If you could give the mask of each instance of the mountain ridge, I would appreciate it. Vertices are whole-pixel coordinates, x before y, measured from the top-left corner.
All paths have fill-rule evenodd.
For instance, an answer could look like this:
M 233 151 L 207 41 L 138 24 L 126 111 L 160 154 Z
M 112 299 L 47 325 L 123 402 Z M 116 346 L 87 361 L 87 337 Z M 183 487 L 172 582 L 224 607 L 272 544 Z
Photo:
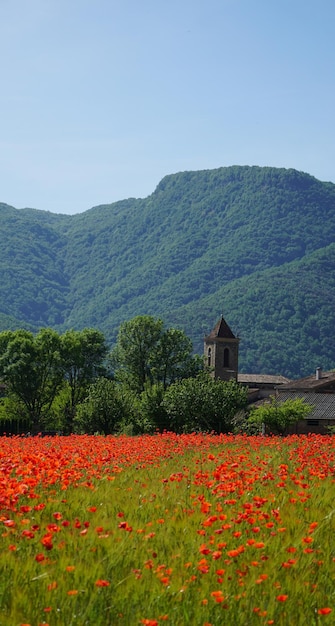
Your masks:
M 309 374 L 317 364 L 326 368 L 335 367 L 335 347 L 331 332 L 335 319 L 335 307 L 328 307 L 335 298 L 335 286 L 331 276 L 335 263 L 335 184 L 319 181 L 311 175 L 291 169 L 251 166 L 233 166 L 225 168 L 171 174 L 164 177 L 151 195 L 143 199 L 130 198 L 111 204 L 99 205 L 76 215 L 55 214 L 34 209 L 19 209 L 0 203 L 2 238 L 0 245 L 0 267 L 2 275 L 0 306 L 0 330 L 10 323 L 35 329 L 47 324 L 59 330 L 89 326 L 100 328 L 112 344 L 120 322 L 145 313 L 162 317 L 167 323 L 176 324 L 190 336 L 197 351 L 201 353 L 203 336 L 208 333 L 222 311 L 232 329 L 241 333 L 240 355 L 241 371 L 259 371 L 294 376 Z M 313 319 L 319 338 L 308 339 L 307 322 Z

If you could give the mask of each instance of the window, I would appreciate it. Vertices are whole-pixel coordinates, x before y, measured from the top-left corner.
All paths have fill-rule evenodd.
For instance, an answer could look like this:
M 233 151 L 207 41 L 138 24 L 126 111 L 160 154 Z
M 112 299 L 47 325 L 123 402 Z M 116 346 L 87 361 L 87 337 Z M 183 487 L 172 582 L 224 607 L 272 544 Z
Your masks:
M 212 366 L 211 365 L 211 348 L 208 348 L 208 367 Z
M 307 421 L 307 425 L 310 426 L 319 426 L 319 420 L 317 419 L 308 419 Z
M 227 348 L 224 349 L 223 358 L 223 366 L 224 368 L 228 368 L 230 364 L 230 356 L 229 349 Z

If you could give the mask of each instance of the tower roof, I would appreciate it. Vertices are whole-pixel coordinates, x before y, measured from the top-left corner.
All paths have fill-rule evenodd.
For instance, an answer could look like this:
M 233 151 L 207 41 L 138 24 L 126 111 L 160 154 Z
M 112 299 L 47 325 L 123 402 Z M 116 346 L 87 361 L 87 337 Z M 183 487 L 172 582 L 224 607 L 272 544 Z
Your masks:
M 208 336 L 207 339 L 223 338 L 224 339 L 236 339 L 235 335 L 233 333 L 227 323 L 222 316 L 216 325 Z

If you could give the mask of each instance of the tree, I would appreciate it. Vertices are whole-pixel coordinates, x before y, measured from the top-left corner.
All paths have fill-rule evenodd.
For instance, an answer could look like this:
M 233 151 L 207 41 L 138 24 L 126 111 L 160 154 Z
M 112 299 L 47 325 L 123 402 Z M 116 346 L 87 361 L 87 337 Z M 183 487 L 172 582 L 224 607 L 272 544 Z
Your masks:
M 212 378 L 207 373 L 202 372 L 195 378 L 184 379 L 173 384 L 168 388 L 164 395 L 163 404 L 170 422 L 170 429 L 179 432 L 203 431 L 230 432 L 233 428 L 233 420 L 236 414 L 245 408 L 247 403 L 247 390 L 233 381 L 227 382 Z
M 118 335 L 116 347 L 112 353 L 112 361 L 114 365 L 116 376 L 119 380 L 124 381 L 138 393 L 142 393 L 148 382 L 152 384 L 162 382 L 164 387 L 177 379 L 195 372 L 199 366 L 197 358 L 192 355 L 192 344 L 183 331 L 171 328 L 165 330 L 162 319 L 143 314 L 121 324 Z
M 128 415 L 129 409 L 127 400 L 122 393 L 122 388 L 114 381 L 100 377 L 89 387 L 87 398 L 78 408 L 74 421 L 75 429 L 80 432 L 93 433 L 98 432 L 106 435 L 114 433 L 118 428 L 124 418 Z
M 191 340 L 185 334 L 181 329 L 169 328 L 162 333 L 156 348 L 155 355 L 155 365 L 153 368 L 155 381 L 163 383 L 164 390 L 170 384 L 177 380 L 191 376 L 195 371 L 198 372 L 200 368 L 200 363 L 192 353 L 193 348 Z
M 137 403 L 137 427 L 142 426 L 142 432 L 153 432 L 157 430 L 162 431 L 169 429 L 170 425 L 166 410 L 163 403 L 164 399 L 165 391 L 163 383 L 148 384 L 145 389 L 138 398 Z
M 250 413 L 247 423 L 249 427 L 254 428 L 260 431 L 264 429 L 274 434 L 278 434 L 283 435 L 290 425 L 306 417 L 311 411 L 313 407 L 298 397 L 296 400 L 291 399 L 281 402 L 277 397 L 271 397 L 269 401 L 257 407 L 252 407 Z
M 50 410 L 55 397 L 63 382 L 63 374 L 60 338 L 57 332 L 51 329 L 42 329 L 36 335 L 26 330 L 6 331 L 0 334 L 0 376 L 7 388 L 7 393 L 13 400 L 17 399 L 20 406 L 20 414 L 22 418 L 22 407 L 24 407 L 28 427 L 35 433 L 42 429 L 44 419 Z
M 163 322 L 160 318 L 156 319 L 148 315 L 142 315 L 134 318 L 121 324 L 118 334 L 116 347 L 112 354 L 113 361 L 116 365 L 118 377 L 125 381 L 139 392 L 144 391 L 146 380 L 152 380 L 152 376 L 151 372 L 153 363 L 153 357 L 162 332 Z
M 68 387 L 68 398 L 65 409 L 66 417 L 65 431 L 71 432 L 73 419 L 75 415 L 77 405 L 85 398 L 89 385 L 98 377 L 105 373 L 104 363 L 108 350 L 103 333 L 97 330 L 88 328 L 81 331 L 70 330 L 64 333 L 61 338 L 61 346 L 64 377 Z

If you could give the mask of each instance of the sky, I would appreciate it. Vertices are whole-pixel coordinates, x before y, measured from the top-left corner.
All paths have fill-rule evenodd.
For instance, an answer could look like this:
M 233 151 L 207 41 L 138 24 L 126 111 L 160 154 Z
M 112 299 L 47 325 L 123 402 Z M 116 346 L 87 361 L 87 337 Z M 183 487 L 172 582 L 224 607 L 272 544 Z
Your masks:
M 100 204 L 108 204 L 131 197 L 142 198 L 149 196 L 164 176 L 181 171 L 211 169 L 233 165 L 254 165 L 292 168 L 309 173 L 320 180 L 335 182 L 335 40 L 334 36 L 335 0 L 0 0 L 0 201 L 18 208 L 27 207 L 64 214 L 80 213 Z

